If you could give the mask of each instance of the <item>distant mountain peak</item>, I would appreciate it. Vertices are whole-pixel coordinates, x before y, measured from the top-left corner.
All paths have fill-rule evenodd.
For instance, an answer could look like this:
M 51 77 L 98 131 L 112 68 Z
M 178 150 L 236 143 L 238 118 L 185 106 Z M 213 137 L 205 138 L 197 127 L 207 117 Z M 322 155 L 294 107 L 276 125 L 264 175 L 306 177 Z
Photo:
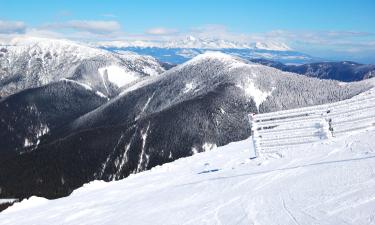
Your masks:
M 95 89 L 109 95 L 114 94 L 118 88 L 126 83 L 145 76 L 152 76 L 162 73 L 164 70 L 156 59 L 149 56 L 142 56 L 135 53 L 124 51 L 111 52 L 104 49 L 95 48 L 69 40 L 42 38 L 25 36 L 15 38 L 0 47 L 0 82 L 0 96 L 7 96 L 26 88 L 32 88 L 58 81 L 63 78 L 71 78 L 82 83 L 90 85 Z M 106 75 L 111 86 L 107 87 Z
M 193 36 L 189 35 L 188 37 L 187 35 L 187 39 L 191 41 L 196 41 L 196 38 Z
M 196 56 L 182 65 L 196 64 L 201 63 L 205 63 L 208 61 L 218 61 L 224 65 L 233 64 L 239 64 L 243 62 L 244 60 L 238 57 L 220 52 L 221 51 L 207 51 L 203 53 L 197 56 Z M 252 64 L 251 62 L 247 62 L 246 64 Z
M 74 42 L 66 39 L 60 39 L 48 38 L 29 36 L 19 36 L 11 39 L 9 43 L 11 45 L 15 45 L 19 46 L 23 45 L 40 44 L 42 43 L 47 44 L 60 44 L 79 45 Z
M 268 41 L 266 42 L 256 42 L 254 48 L 264 50 L 284 51 L 288 51 L 292 50 L 289 46 L 284 43 L 280 42 L 272 41 Z
M 96 46 L 105 47 L 146 47 L 169 48 L 186 48 L 209 49 L 254 49 L 263 50 L 284 51 L 288 51 L 292 50 L 287 44 L 280 42 L 273 41 L 257 42 L 253 43 L 249 42 L 239 42 L 222 39 L 205 38 L 201 38 L 190 35 L 183 38 L 179 39 L 164 41 L 151 41 L 133 40 L 115 41 L 111 41 L 101 42 L 95 43 Z

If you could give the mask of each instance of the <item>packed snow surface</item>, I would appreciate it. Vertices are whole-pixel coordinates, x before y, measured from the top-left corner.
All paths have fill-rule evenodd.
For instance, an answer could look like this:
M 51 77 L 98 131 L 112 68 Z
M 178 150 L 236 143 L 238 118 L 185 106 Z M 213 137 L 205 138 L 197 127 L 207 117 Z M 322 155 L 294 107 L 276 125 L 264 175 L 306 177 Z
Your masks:
M 264 225 L 315 224 L 375 224 L 375 148 L 373 144 L 375 129 L 369 128 L 361 131 L 350 132 L 343 136 L 300 146 L 295 146 L 276 153 L 265 154 L 253 160 L 249 159 L 252 146 L 251 139 L 234 143 L 172 162 L 145 172 L 133 175 L 123 180 L 109 183 L 95 181 L 73 192 L 71 196 L 55 200 L 46 200 L 35 196 L 16 204 L 0 214 L 0 224 L 155 224 L 165 225 L 170 224 L 260 224 Z

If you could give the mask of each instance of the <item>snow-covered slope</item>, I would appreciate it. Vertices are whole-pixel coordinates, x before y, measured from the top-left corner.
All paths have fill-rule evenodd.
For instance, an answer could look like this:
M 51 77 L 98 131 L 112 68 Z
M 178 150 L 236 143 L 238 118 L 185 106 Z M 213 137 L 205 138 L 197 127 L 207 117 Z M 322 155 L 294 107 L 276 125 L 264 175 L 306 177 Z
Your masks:
M 154 58 L 147 56 L 141 56 L 134 53 L 127 52 L 115 53 L 100 49 L 90 47 L 67 40 L 48 39 L 40 38 L 25 37 L 13 39 L 9 45 L 0 46 L 0 96 L 7 96 L 24 89 L 41 86 L 65 78 L 71 78 L 90 86 L 106 95 L 114 95 L 119 84 L 123 86 L 124 82 L 118 83 L 106 79 L 107 73 L 109 78 L 114 76 L 129 77 L 136 79 L 146 76 L 150 76 L 158 74 L 164 71 L 160 65 Z M 113 68 L 118 67 L 116 71 L 113 70 L 106 72 L 106 68 Z M 116 73 L 117 71 L 121 71 L 121 73 Z M 125 77 L 122 81 L 127 80 Z M 101 72 L 97 71 L 101 68 Z M 113 75 L 114 71 L 116 75 Z
M 186 63 L 167 71 L 160 76 L 153 76 L 131 85 L 125 86 L 121 94 L 99 107 L 72 121 L 67 121 L 64 126 L 39 138 L 40 144 L 32 151 L 15 157 L 0 164 L 0 181 L 1 189 L 0 198 L 21 198 L 36 195 L 54 198 L 65 196 L 83 184 L 96 179 L 111 180 L 122 179 L 133 173 L 137 173 L 165 163 L 235 141 L 242 140 L 250 135 L 250 127 L 247 115 L 254 112 L 267 112 L 319 104 L 347 99 L 367 90 L 374 86 L 371 80 L 350 84 L 333 81 L 320 80 L 283 72 L 276 69 L 253 63 L 225 54 L 214 52 L 201 55 Z
M 25 151 L 30 151 L 38 145 L 42 136 L 54 131 L 69 122 L 84 114 L 93 110 L 109 100 L 100 93 L 81 83 L 66 79 L 45 85 L 40 87 L 24 90 L 0 100 L 0 163 L 6 159 L 4 155 L 19 153 Z
M 142 104 L 138 107 L 129 110 L 134 111 L 134 118 L 139 118 L 138 114 L 141 113 L 145 116 L 150 113 L 159 112 L 172 106 L 208 93 L 218 87 L 227 85 L 235 87 L 239 93 L 243 94 L 247 100 L 253 100 L 259 112 L 264 112 L 275 111 L 325 103 L 349 98 L 369 89 L 375 85 L 375 79 L 361 82 L 345 83 L 315 79 L 299 76 L 297 74 L 289 73 L 258 64 L 249 62 L 240 58 L 214 51 L 211 51 L 197 56 L 185 63 L 170 70 L 165 72 L 162 76 L 155 76 L 141 81 L 133 85 L 125 87 L 118 97 L 114 99 L 96 111 L 86 115 L 80 119 L 77 123 L 89 124 L 89 120 L 96 120 L 95 117 L 101 117 L 102 122 L 106 121 L 102 114 L 114 115 L 106 110 L 108 110 L 124 101 L 140 101 L 148 104 Z M 115 121 L 118 123 L 128 121 L 122 114 L 121 121 Z M 143 95 L 135 94 L 143 91 Z M 163 90 L 158 89 L 163 86 Z
M 86 224 L 146 224 L 164 225 L 173 224 L 235 224 L 284 225 L 289 224 L 312 225 L 350 224 L 363 225 L 375 224 L 375 149 L 373 142 L 375 130 L 371 129 L 348 134 L 339 138 L 327 140 L 275 154 L 268 154 L 252 160 L 248 158 L 252 147 L 250 139 L 234 143 L 154 168 L 150 171 L 139 173 L 120 181 L 107 183 L 99 181 L 92 182 L 73 192 L 71 196 L 55 200 L 32 197 L 14 205 L 0 214 L 0 225 L 57 224 L 81 225 Z

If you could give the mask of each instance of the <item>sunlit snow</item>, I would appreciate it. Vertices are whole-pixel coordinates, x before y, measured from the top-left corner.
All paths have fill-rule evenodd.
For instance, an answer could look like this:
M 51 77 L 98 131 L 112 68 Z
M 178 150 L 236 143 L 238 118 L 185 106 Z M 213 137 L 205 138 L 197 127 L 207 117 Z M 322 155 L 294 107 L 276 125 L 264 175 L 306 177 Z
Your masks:
M 106 72 L 108 76 L 108 80 L 119 87 L 121 87 L 138 79 L 139 77 L 137 73 L 136 72 L 128 71 L 127 71 L 123 68 L 119 66 L 113 65 L 97 69 L 103 78 L 104 77 Z
M 71 196 L 55 200 L 50 200 L 34 197 L 16 204 L 0 214 L 0 224 L 67 224 L 71 225 L 78 224 L 153 224 L 157 225 L 180 224 L 259 224 L 263 225 L 286 224 L 375 224 L 375 149 L 373 145 L 374 129 L 351 133 L 341 138 L 332 139 L 289 149 L 279 153 L 269 154 L 250 160 L 249 153 L 252 147 L 250 139 L 234 143 L 154 168 L 152 170 L 133 175 L 123 180 L 109 183 L 95 181 L 73 192 Z
M 195 86 L 193 82 L 189 82 L 188 84 L 187 82 L 183 91 L 185 93 L 189 92 L 195 88 Z
M 241 88 L 247 95 L 252 97 L 256 105 L 258 109 L 260 105 L 260 104 L 266 100 L 268 96 L 272 95 L 272 91 L 266 92 L 259 89 L 253 84 L 255 83 L 250 81 L 247 83 L 242 85 L 240 84 L 237 85 L 237 87 Z

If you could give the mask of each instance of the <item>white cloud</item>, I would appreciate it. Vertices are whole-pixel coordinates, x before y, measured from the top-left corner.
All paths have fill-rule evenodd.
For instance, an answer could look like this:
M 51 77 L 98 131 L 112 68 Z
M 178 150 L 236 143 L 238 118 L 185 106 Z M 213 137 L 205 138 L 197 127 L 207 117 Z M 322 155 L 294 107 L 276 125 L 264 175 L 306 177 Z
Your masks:
M 226 26 L 218 24 L 207 24 L 209 25 L 205 25 L 198 27 L 192 28 L 187 31 L 188 34 L 196 37 L 203 38 L 217 39 L 221 39 L 240 42 L 249 42 L 249 35 L 242 33 L 234 32 L 229 29 Z
M 146 32 L 146 34 L 155 35 L 167 35 L 176 34 L 179 32 L 175 29 L 171 29 L 160 27 L 155 27 L 157 28 L 153 28 L 146 30 L 145 34 Z
M 278 38 L 284 41 L 296 46 L 297 49 L 323 49 L 330 50 L 353 51 L 353 49 L 357 49 L 358 52 L 361 49 L 366 50 L 366 48 L 371 48 L 375 51 L 375 46 L 372 44 L 375 40 L 375 34 L 367 32 L 347 31 L 295 31 L 291 31 L 277 30 L 279 31 L 274 31 L 263 34 L 267 38 Z
M 115 21 L 111 21 L 89 20 L 71 20 L 73 21 L 69 21 L 61 23 L 54 23 L 48 24 L 43 26 L 44 29 L 71 29 L 77 31 L 87 32 L 97 34 L 108 33 L 112 33 L 121 31 L 121 26 L 119 22 Z
M 20 21 L 8 21 L 0 20 L 0 34 L 10 34 L 14 33 L 19 34 L 24 33 L 26 29 L 26 25 L 24 22 Z
M 375 51 L 375 34 L 373 33 L 356 31 L 337 31 L 333 30 L 329 31 L 301 31 L 279 30 L 274 30 L 267 32 L 242 33 L 233 31 L 227 27 L 219 24 L 210 24 L 192 28 L 183 31 L 178 31 L 174 29 L 158 27 L 147 30 L 142 34 L 134 34 L 129 33 L 117 36 L 116 38 L 114 35 L 112 40 L 120 41 L 125 40 L 149 41 L 158 42 L 178 40 L 184 39 L 188 36 L 193 36 L 197 38 L 208 39 L 221 39 L 245 44 L 258 42 L 265 43 L 284 43 L 288 46 L 297 51 L 313 54 L 317 53 L 317 55 L 338 51 L 347 53 L 354 52 Z
M 346 30 L 313 31 L 309 30 L 302 31 L 278 30 L 274 30 L 267 32 L 254 32 L 250 33 L 236 32 L 225 26 L 218 24 L 210 24 L 183 30 L 179 30 L 172 28 L 156 27 L 146 30 L 142 33 L 125 33 L 122 28 L 120 23 L 115 20 L 70 20 L 58 23 L 52 23 L 41 26 L 27 27 L 24 21 L 8 21 L 0 20 L 0 41 L 4 42 L 15 36 L 24 34 L 31 36 L 59 38 L 63 38 L 81 41 L 88 41 L 92 42 L 103 41 L 124 41 L 128 40 L 161 42 L 185 39 L 188 36 L 205 39 L 220 39 L 242 43 L 266 42 L 284 43 L 297 51 L 308 53 L 315 55 L 336 54 L 348 54 L 355 53 L 359 55 L 362 53 L 369 55 L 375 53 L 375 33 Z M 104 14 L 105 17 L 112 17 L 115 15 L 109 14 Z

